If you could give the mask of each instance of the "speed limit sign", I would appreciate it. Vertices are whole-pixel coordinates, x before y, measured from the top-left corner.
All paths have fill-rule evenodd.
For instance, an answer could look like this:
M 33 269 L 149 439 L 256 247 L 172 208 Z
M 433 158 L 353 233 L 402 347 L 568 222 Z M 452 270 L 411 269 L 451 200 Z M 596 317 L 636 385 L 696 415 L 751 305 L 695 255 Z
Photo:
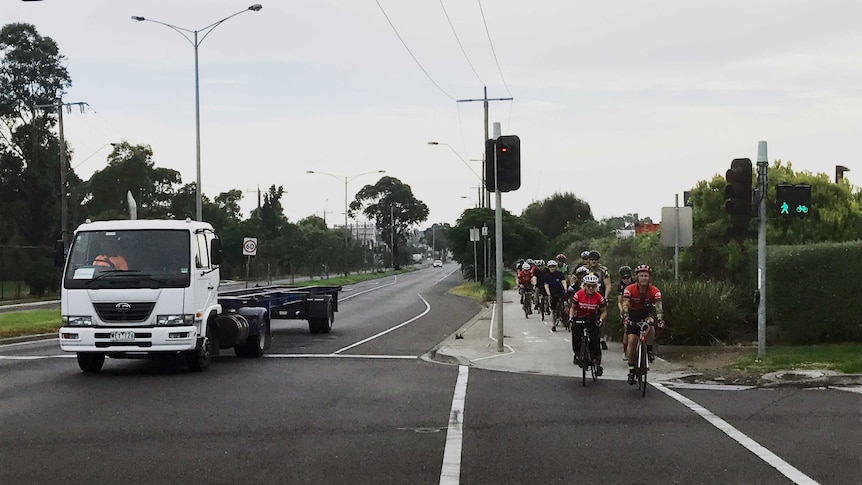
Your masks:
M 243 255 L 248 256 L 256 256 L 257 246 L 257 238 L 245 237 L 243 241 Z

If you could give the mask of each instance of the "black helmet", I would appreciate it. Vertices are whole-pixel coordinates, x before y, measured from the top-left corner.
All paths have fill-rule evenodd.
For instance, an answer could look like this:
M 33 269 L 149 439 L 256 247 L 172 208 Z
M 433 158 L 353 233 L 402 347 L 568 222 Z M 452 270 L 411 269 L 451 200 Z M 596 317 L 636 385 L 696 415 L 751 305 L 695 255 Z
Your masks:
M 591 250 L 588 256 L 588 259 L 596 260 L 600 259 L 601 256 L 599 252 L 595 250 Z
M 619 268 L 619 273 L 621 277 L 630 276 L 632 276 L 632 269 L 629 265 L 624 265 Z

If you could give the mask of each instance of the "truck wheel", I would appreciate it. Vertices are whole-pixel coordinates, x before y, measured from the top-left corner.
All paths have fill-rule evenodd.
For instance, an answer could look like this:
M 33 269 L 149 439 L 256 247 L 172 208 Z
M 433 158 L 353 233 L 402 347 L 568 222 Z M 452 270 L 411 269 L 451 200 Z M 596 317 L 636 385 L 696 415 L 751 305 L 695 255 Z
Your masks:
M 201 372 L 209 367 L 212 360 L 211 343 L 208 337 L 199 337 L 197 340 L 197 344 L 195 349 L 187 352 L 186 357 L 187 364 L 191 372 Z
M 309 329 L 312 334 L 325 334 L 330 333 L 334 319 L 334 313 L 331 301 L 327 302 L 327 317 L 323 318 L 312 318 L 308 319 Z
M 79 352 L 77 355 L 77 361 L 81 370 L 86 373 L 95 373 L 100 371 L 103 366 L 105 359 L 105 354 L 92 352 Z
M 269 346 L 271 335 L 270 321 L 267 317 L 261 323 L 258 335 L 249 335 L 245 342 L 235 347 L 235 354 L 239 357 L 251 357 L 253 358 L 262 357 Z

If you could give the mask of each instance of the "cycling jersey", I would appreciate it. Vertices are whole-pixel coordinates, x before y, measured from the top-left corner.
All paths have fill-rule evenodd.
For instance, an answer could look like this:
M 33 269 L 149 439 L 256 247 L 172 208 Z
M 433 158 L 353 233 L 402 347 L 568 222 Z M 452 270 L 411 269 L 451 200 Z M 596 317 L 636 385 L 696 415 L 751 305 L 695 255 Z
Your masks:
M 544 276 L 550 271 L 546 268 L 541 268 L 536 271 L 534 271 L 534 275 L 536 279 L 536 286 L 540 295 L 545 295 L 544 282 Z
M 629 316 L 632 321 L 640 321 L 650 316 L 651 308 L 654 303 L 661 300 L 661 293 L 659 289 L 651 284 L 647 287 L 645 292 L 642 292 L 637 283 L 632 283 L 624 289 L 623 297 L 629 299 Z
M 565 293 L 565 288 L 566 276 L 562 273 L 558 271 L 551 271 L 544 275 L 544 283 L 548 285 L 551 295 L 561 295 Z
M 532 284 L 533 270 L 532 268 L 529 270 L 519 270 L 517 276 L 519 284 L 527 286 Z
M 576 311 L 574 317 L 576 319 L 583 319 L 592 316 L 597 318 L 600 309 L 606 305 L 606 301 L 600 293 L 595 292 L 591 295 L 586 293 L 585 289 L 580 289 L 573 296 L 572 301 L 574 302 Z

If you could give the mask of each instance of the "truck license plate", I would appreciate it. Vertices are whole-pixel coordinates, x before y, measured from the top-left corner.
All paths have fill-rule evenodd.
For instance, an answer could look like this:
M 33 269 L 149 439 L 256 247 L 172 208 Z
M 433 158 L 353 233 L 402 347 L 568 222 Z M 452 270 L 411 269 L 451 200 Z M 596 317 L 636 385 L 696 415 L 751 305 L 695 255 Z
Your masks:
M 110 337 L 111 341 L 124 342 L 134 341 L 135 337 L 134 331 L 115 331 L 110 333 Z

